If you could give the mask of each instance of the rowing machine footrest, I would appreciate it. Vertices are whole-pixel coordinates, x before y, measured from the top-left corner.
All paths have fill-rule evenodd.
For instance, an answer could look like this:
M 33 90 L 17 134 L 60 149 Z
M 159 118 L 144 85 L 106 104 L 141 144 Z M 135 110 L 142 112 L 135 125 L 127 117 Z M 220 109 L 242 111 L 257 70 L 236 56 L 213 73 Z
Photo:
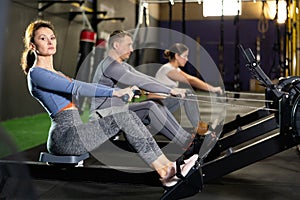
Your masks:
M 88 158 L 89 158 L 89 153 L 87 153 L 80 155 L 54 155 L 50 153 L 45 152 L 41 152 L 40 154 L 39 161 L 42 162 L 48 163 L 63 164 L 76 164 Z

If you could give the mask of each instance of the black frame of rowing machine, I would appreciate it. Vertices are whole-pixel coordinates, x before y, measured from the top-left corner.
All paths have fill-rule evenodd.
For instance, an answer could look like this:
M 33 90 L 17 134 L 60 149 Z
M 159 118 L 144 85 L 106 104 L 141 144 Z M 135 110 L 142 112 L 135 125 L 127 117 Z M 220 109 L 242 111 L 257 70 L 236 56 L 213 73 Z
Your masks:
M 208 182 L 216 178 L 221 177 L 232 172 L 254 163 L 293 147 L 299 144 L 299 139 L 295 138 L 293 130 L 287 130 L 283 128 L 282 124 L 286 123 L 287 118 L 280 118 L 279 125 L 275 115 L 270 112 L 267 116 L 267 111 L 263 111 L 261 110 L 239 118 L 229 123 L 237 126 L 237 131 L 233 134 L 222 132 L 223 137 L 219 139 L 216 145 L 211 152 L 214 156 L 213 158 L 203 164 L 202 169 L 204 183 Z M 246 128 L 242 130 L 239 122 L 243 122 L 248 121 L 250 125 Z M 254 115 L 260 115 L 261 112 L 265 114 L 264 118 L 252 120 Z M 285 108 L 287 101 L 284 97 L 280 104 L 280 108 Z M 281 115 L 286 116 L 291 113 L 284 109 L 280 109 Z M 215 156 L 215 155 L 219 154 L 219 156 Z
M 225 124 L 219 140 L 207 158 L 207 161 L 203 163 L 202 170 L 204 183 L 214 179 L 220 177 L 266 158 L 281 152 L 300 144 L 300 138 L 291 125 L 293 109 L 291 105 L 290 95 L 279 90 L 264 73 L 255 59 L 251 49 L 244 50 L 242 46 L 239 46 L 247 62 L 247 66 L 253 76 L 263 84 L 266 88 L 266 98 L 273 101 L 271 105 L 266 104 L 266 108 L 270 107 L 273 109 L 261 109 L 248 114 L 242 117 L 238 116 L 235 120 Z M 287 81 L 289 85 L 292 81 L 292 78 Z M 245 125 L 245 129 L 241 128 Z

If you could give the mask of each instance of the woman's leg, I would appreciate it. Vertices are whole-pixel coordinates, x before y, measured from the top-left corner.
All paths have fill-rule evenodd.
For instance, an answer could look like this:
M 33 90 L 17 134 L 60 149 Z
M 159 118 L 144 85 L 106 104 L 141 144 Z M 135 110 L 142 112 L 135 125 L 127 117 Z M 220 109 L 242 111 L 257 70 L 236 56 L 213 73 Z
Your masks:
M 136 103 L 132 103 L 129 105 L 129 109 L 137 114 L 137 115 L 143 122 L 145 121 L 149 124 L 150 130 L 151 132 L 155 131 L 155 133 L 159 132 L 165 136 L 169 139 L 174 141 L 177 144 L 181 146 L 185 146 L 190 142 L 192 138 L 190 137 L 193 136 L 182 128 L 174 117 L 172 113 L 165 107 L 157 104 L 152 101 L 145 101 L 143 102 Z
M 188 96 L 184 99 L 183 98 L 169 97 L 163 100 L 162 101 L 164 105 L 168 108 L 171 113 L 173 113 L 177 110 L 182 106 L 184 106 L 185 112 L 192 126 L 196 128 L 198 127 L 198 124 L 201 119 L 200 118 L 200 113 L 197 97 L 195 96 L 189 95 L 194 93 L 190 92 L 192 91 L 187 89 L 186 92 Z
M 133 111 L 129 111 L 127 114 L 128 116 L 123 115 L 123 113 L 115 114 L 114 117 L 115 120 L 117 125 L 125 132 L 126 137 L 128 141 L 135 149 L 138 153 L 149 165 L 154 162 L 159 157 L 164 156 L 161 150 L 154 139 L 151 134 L 138 117 Z M 163 166 L 170 161 L 162 159 L 161 158 L 160 162 Z M 155 158 L 154 154 L 155 152 L 156 158 L 155 160 Z
M 186 100 L 182 100 L 183 105 L 187 116 L 193 127 L 197 128 L 198 126 L 199 121 L 201 120 L 200 118 L 200 114 L 199 105 L 197 99 L 197 97 L 190 94 L 194 94 L 189 90 L 186 90 L 186 94 L 187 94 Z
M 128 111 L 128 113 L 124 112 L 115 114 L 108 117 L 111 118 L 111 121 L 114 121 L 113 129 L 117 126 L 123 130 L 129 143 L 133 146 L 141 158 L 151 167 L 159 174 L 164 184 L 168 184 L 170 182 L 174 182 L 174 180 L 169 178 L 175 177 L 176 171 L 176 162 L 172 162 L 165 156 L 148 130 L 144 125 L 138 116 L 132 111 Z M 181 168 L 182 175 L 185 176 L 194 164 L 198 157 L 199 156 L 195 156 L 186 161 L 188 162 L 182 165 Z M 178 181 L 176 179 L 175 183 Z
M 52 124 L 49 135 L 48 146 L 49 151 L 55 154 L 68 155 L 79 155 L 97 148 L 110 138 L 114 136 L 122 129 L 126 134 L 128 140 L 139 154 L 148 164 L 162 154 L 160 149 L 154 140 L 151 134 L 134 113 L 126 112 L 119 113 L 87 122 L 89 123 L 83 123 L 77 110 L 68 110 L 60 113 L 52 120 Z
M 82 123 L 78 111 L 65 111 L 59 118 L 60 124 L 69 124 L 64 129 L 56 127 L 52 131 L 53 134 L 63 137 L 52 137 L 53 141 L 51 145 L 61 143 L 55 148 L 57 153 L 62 154 L 69 154 L 78 155 L 88 151 L 91 151 L 97 148 L 110 138 L 114 136 L 122 129 L 125 133 L 128 141 L 140 156 L 149 165 L 160 156 L 162 155 L 162 152 L 153 138 L 151 134 L 138 117 L 131 111 L 118 113 L 91 121 L 87 123 Z
M 172 162 L 165 156 L 148 130 L 144 125 L 138 116 L 132 111 L 117 113 L 112 116 L 117 126 L 121 128 L 124 132 L 128 141 L 136 151 L 143 160 L 159 174 L 162 179 L 166 179 L 175 175 L 175 162 Z
M 174 169 L 175 163 L 170 161 L 162 152 L 151 134 L 134 112 L 131 111 L 119 113 L 86 123 L 82 123 L 78 111 L 72 110 L 67 111 L 63 111 L 57 118 L 53 119 L 53 123 L 51 129 L 51 142 L 49 143 L 54 153 L 69 155 L 78 155 L 97 148 L 111 137 L 118 133 L 121 128 L 124 131 L 128 140 L 138 153 L 141 158 L 151 167 L 156 170 L 163 180 L 176 174 Z M 68 126 L 65 126 L 67 122 Z
M 175 97 L 168 97 L 166 98 L 161 100 L 164 106 L 165 105 L 171 113 L 173 113 L 178 110 L 181 106 L 179 99 Z

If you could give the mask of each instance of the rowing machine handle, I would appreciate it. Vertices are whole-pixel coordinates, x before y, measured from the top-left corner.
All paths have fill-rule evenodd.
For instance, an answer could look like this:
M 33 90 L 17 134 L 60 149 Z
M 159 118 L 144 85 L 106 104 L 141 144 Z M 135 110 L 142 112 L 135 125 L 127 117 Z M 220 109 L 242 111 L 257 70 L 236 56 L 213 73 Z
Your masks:
M 126 94 L 121 97 L 123 101 L 127 103 L 129 100 L 129 96 L 130 95 Z M 134 96 L 138 95 L 139 97 L 141 95 L 141 91 L 139 90 L 133 90 Z
M 124 95 L 120 98 L 125 102 L 127 103 L 129 100 L 129 95 L 127 94 Z

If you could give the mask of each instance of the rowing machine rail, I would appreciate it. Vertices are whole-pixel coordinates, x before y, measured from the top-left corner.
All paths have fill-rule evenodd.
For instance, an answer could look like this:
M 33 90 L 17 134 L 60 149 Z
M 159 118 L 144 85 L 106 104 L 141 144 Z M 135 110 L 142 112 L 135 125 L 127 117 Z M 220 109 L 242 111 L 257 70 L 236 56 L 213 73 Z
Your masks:
M 296 77 L 281 78 L 278 84 L 273 84 L 269 78 L 263 71 L 252 53 L 251 49 L 244 50 L 243 46 L 239 46 L 243 55 L 247 62 L 246 66 L 254 77 L 266 87 L 265 92 L 266 99 L 273 103 L 266 103 L 266 107 L 271 107 L 275 111 L 258 110 L 236 119 L 225 124 L 220 138 L 202 166 L 203 178 L 205 183 L 213 179 L 220 177 L 271 156 L 286 150 L 299 144 L 300 140 L 300 78 Z M 235 127 L 237 132 L 231 133 L 234 131 L 231 127 Z M 244 125 L 246 129 L 237 129 Z

